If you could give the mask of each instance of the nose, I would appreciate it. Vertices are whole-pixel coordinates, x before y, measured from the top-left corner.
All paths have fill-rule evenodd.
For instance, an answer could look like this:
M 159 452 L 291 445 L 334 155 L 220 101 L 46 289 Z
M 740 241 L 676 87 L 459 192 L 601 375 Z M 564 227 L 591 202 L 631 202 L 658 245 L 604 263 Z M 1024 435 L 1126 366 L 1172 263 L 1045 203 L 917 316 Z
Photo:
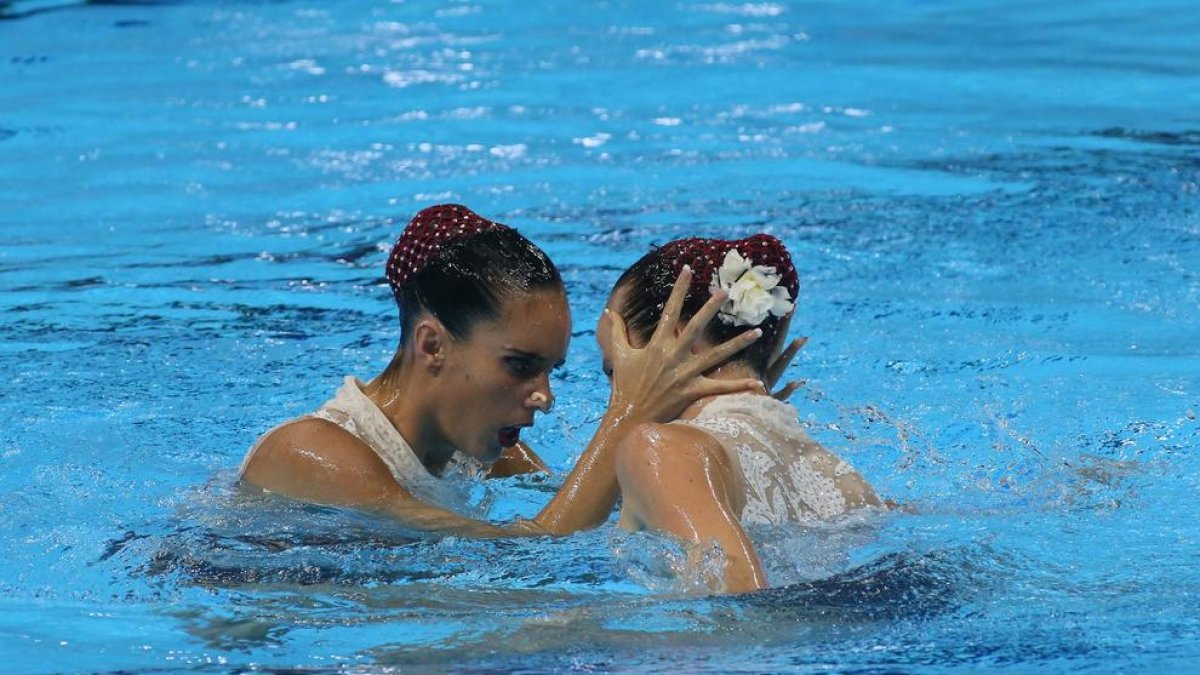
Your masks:
M 539 385 L 528 397 L 526 402 L 527 406 L 539 410 L 544 413 L 550 412 L 553 407 L 555 399 L 553 394 L 550 388 L 548 378 L 543 378 Z

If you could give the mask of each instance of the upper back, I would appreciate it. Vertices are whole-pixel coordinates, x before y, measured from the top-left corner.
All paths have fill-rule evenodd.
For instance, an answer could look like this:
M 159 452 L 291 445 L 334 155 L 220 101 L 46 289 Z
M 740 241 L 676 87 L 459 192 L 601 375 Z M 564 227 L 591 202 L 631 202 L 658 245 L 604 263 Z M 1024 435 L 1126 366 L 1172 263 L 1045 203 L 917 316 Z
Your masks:
M 745 493 L 745 505 L 740 518 L 747 523 L 781 523 L 812 517 L 826 518 L 836 516 L 852 508 L 880 503 L 874 491 L 850 465 L 808 437 L 797 418 L 796 410 L 792 406 L 763 395 L 739 394 L 719 397 L 705 406 L 695 418 L 674 422 L 701 429 L 718 441 L 728 454 L 738 483 Z

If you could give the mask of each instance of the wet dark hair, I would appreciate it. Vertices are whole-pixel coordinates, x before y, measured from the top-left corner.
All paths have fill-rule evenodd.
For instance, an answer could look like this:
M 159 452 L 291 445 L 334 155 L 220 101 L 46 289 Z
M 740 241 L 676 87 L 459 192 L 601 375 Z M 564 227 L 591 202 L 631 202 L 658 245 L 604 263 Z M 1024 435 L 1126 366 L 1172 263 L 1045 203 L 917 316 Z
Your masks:
M 396 297 L 400 312 L 401 344 L 407 344 L 418 318 L 427 313 L 437 318 L 456 339 L 466 339 L 478 322 L 497 318 L 504 301 L 513 296 L 548 289 L 563 289 L 561 277 L 555 265 L 542 250 L 512 228 L 502 227 L 470 235 L 447 243 L 399 286 Z
M 623 272 L 614 286 L 614 292 L 623 291 L 623 297 L 618 310 L 631 336 L 636 336 L 642 343 L 649 340 L 658 324 L 675 282 L 684 263 L 692 264 L 695 275 L 683 305 L 680 317 L 685 320 L 694 316 L 711 296 L 708 290 L 712 267 L 697 266 L 694 261 L 680 260 L 676 251 L 669 251 L 667 247 L 656 247 Z M 734 326 L 714 317 L 704 329 L 704 336 L 714 344 L 719 344 L 757 327 L 762 329 L 762 338 L 729 359 L 729 363 L 745 363 L 761 376 L 766 373 L 780 337 L 783 318 L 770 315 L 757 326 Z

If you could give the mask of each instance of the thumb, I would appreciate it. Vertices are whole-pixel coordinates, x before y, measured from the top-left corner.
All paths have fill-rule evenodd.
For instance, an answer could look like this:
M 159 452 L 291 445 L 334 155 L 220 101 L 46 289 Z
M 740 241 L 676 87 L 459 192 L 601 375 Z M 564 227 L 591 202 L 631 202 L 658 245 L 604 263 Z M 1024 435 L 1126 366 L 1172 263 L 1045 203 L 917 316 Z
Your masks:
M 631 347 L 628 334 L 627 327 L 623 319 L 619 314 L 608 309 L 604 309 L 604 313 L 609 319 L 611 324 L 610 339 L 614 351 L 620 350 L 624 351 Z

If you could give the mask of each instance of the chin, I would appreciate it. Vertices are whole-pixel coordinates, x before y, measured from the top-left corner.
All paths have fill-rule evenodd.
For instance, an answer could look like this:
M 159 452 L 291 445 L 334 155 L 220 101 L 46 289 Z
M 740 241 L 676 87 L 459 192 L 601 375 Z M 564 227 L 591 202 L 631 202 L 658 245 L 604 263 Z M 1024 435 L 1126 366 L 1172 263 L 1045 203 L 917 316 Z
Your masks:
M 489 465 L 498 460 L 505 449 L 494 439 L 489 442 L 486 442 L 472 449 L 466 453 L 475 459 L 485 464 Z

